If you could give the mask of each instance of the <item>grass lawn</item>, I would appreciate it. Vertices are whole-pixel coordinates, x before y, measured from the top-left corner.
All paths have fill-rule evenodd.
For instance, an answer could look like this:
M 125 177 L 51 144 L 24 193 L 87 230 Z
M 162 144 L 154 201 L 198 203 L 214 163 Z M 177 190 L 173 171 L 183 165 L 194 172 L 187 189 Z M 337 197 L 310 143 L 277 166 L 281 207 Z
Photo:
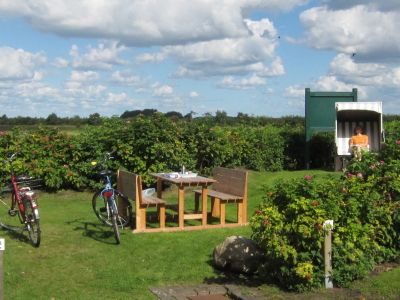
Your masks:
M 226 279 L 224 274 L 215 272 L 211 264 L 211 255 L 214 247 L 228 236 L 233 235 L 251 236 L 251 231 L 249 227 L 182 232 L 164 233 L 132 234 L 128 229 L 121 232 L 121 245 L 116 245 L 111 228 L 101 225 L 91 210 L 91 193 L 68 191 L 63 191 L 53 194 L 39 193 L 42 235 L 42 242 L 39 248 L 33 248 L 22 234 L 12 231 L 0 230 L 0 236 L 6 239 L 6 249 L 4 253 L 4 299 L 156 299 L 149 291 L 149 287 L 159 287 L 171 285 L 191 285 L 209 282 L 216 282 Z M 369 299 L 398 299 L 400 292 L 400 268 L 354 283 L 354 289 Z M 274 180 L 311 174 L 324 177 L 328 172 L 320 171 L 272 172 L 251 172 L 249 183 L 249 217 L 253 213 L 264 194 L 263 186 L 273 184 Z M 258 287 L 258 291 L 279 299 L 306 299 L 325 299 L 329 299 L 331 292 L 319 291 L 302 295 L 285 293 L 277 288 L 265 284 Z M 3 223 L 16 225 L 18 220 L 7 216 L 6 207 L 0 204 L 0 219 Z M 177 197 L 173 189 L 166 197 L 169 201 Z M 345 295 L 352 295 L 353 289 L 348 289 Z M 247 288 L 246 283 L 242 281 L 243 289 Z M 369 298 L 370 294 L 377 297 Z

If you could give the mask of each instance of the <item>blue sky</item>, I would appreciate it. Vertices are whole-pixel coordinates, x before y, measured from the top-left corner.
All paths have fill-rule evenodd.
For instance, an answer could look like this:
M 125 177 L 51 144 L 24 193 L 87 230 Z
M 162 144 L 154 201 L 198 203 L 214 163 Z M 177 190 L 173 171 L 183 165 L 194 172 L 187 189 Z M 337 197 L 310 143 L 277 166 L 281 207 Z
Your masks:
M 313 0 L 190 0 L 86 0 L 0 0 L 0 95 L 1 113 L 10 116 L 47 116 L 53 112 L 60 116 L 86 116 L 97 112 L 104 116 L 119 115 L 128 110 L 154 108 L 163 112 L 178 111 L 184 114 L 191 112 L 201 115 L 222 110 L 233 116 L 240 112 L 252 115 L 277 116 L 304 115 L 304 89 L 308 87 L 316 91 L 351 91 L 353 87 L 358 89 L 360 101 L 382 101 L 385 113 L 400 114 L 400 9 L 399 0 L 374 1 L 370 0 Z

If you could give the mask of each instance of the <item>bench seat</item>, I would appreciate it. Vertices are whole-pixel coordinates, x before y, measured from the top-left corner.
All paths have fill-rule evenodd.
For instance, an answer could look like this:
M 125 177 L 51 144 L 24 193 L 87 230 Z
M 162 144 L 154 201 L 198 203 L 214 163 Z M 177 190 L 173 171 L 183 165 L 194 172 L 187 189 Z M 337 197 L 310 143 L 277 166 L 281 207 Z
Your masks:
M 142 196 L 142 200 L 141 202 L 142 206 L 146 206 L 148 207 L 152 206 L 153 207 L 162 206 L 166 204 L 166 201 L 163 200 L 159 198 L 151 196 Z
M 221 200 L 228 201 L 242 201 L 243 199 L 243 197 L 230 194 L 217 191 L 213 190 L 208 190 L 208 196 L 217 198 Z M 193 192 L 197 194 L 201 195 L 202 191 L 203 190 L 194 190 Z
M 248 172 L 240 169 L 232 169 L 220 167 L 216 167 L 213 171 L 213 177 L 216 181 L 208 191 L 207 196 L 211 198 L 211 206 L 212 216 L 219 217 L 221 226 L 226 226 L 225 221 L 225 206 L 229 203 L 237 203 L 237 224 L 242 225 L 246 224 L 247 220 L 247 184 Z M 194 190 L 195 196 L 195 211 L 199 210 L 200 197 L 202 193 L 201 189 Z

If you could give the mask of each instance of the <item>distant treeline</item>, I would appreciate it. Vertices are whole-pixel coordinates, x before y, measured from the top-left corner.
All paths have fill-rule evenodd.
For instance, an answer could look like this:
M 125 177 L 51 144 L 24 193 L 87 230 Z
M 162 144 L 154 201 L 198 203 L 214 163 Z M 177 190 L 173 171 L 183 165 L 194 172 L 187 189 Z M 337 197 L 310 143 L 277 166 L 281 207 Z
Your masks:
M 304 117 L 298 116 L 286 116 L 277 118 L 261 116 L 254 116 L 243 113 L 239 113 L 235 116 L 230 116 L 224 111 L 217 111 L 214 115 L 210 113 L 206 113 L 199 117 L 194 111 L 184 115 L 179 112 L 173 111 L 162 113 L 154 109 L 144 109 L 142 110 L 138 110 L 126 111 L 119 116 L 122 119 L 133 119 L 140 116 L 150 117 L 157 114 L 162 115 L 174 121 L 175 120 L 206 123 L 210 125 L 238 125 L 243 124 L 251 126 L 278 125 L 276 126 L 287 124 L 295 126 L 299 125 L 304 126 Z M 94 113 L 86 117 L 75 116 L 71 117 L 61 117 L 54 113 L 50 113 L 47 118 L 41 117 L 26 117 L 22 116 L 14 117 L 8 117 L 5 114 L 0 117 L 0 125 L 5 126 L 32 125 L 71 125 L 75 126 L 90 125 L 101 125 L 107 117 L 102 116 L 98 113 Z
M 132 119 L 141 116 L 152 116 L 155 114 L 160 114 L 172 120 L 185 120 L 195 122 L 207 123 L 210 125 L 239 125 L 243 124 L 251 126 L 258 126 L 271 125 L 280 126 L 284 125 L 297 126 L 304 126 L 304 116 L 287 116 L 277 117 L 257 116 L 249 115 L 245 113 L 239 113 L 235 116 L 230 116 L 224 111 L 217 111 L 214 115 L 210 113 L 206 113 L 200 116 L 193 112 L 183 115 L 182 113 L 175 111 L 164 113 L 159 112 L 155 109 L 144 109 L 141 110 L 124 111 L 119 117 L 123 119 Z M 26 117 L 22 116 L 14 117 L 8 117 L 4 113 L 0 118 L 0 125 L 12 126 L 23 125 L 71 125 L 75 126 L 88 125 L 100 125 L 106 117 L 102 116 L 98 113 L 94 113 L 86 117 L 75 116 L 71 117 L 60 117 L 55 113 L 51 113 L 46 118 L 42 117 Z M 400 121 L 400 115 L 391 115 L 383 115 L 384 121 Z

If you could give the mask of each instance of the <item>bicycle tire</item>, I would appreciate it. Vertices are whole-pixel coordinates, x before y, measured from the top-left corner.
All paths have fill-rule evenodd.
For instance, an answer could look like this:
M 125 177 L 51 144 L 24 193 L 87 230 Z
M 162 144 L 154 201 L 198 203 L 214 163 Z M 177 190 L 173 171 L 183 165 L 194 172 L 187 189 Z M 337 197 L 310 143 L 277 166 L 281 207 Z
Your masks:
M 114 234 L 116 241 L 117 244 L 120 244 L 120 235 L 119 228 L 117 220 L 118 219 L 118 215 L 113 213 L 112 217 L 111 218 L 112 222 L 112 226 Z
M 41 240 L 41 231 L 39 221 L 40 220 L 36 218 L 37 214 L 34 210 L 37 210 L 37 208 L 32 208 L 31 202 L 28 200 L 24 202 L 25 207 L 26 229 L 27 229 L 29 238 L 34 247 L 39 247 Z
M 92 207 L 95 214 L 100 221 L 108 226 L 112 226 L 112 214 L 110 210 L 107 206 L 107 200 L 103 198 L 101 194 L 102 190 L 100 190 L 93 194 L 92 203 Z M 126 197 L 122 193 L 115 189 L 114 190 L 114 195 L 117 202 L 119 198 L 122 201 L 126 202 L 126 211 L 120 212 L 117 218 L 117 225 L 120 227 L 124 227 L 131 223 L 132 215 L 131 207 L 130 203 Z

